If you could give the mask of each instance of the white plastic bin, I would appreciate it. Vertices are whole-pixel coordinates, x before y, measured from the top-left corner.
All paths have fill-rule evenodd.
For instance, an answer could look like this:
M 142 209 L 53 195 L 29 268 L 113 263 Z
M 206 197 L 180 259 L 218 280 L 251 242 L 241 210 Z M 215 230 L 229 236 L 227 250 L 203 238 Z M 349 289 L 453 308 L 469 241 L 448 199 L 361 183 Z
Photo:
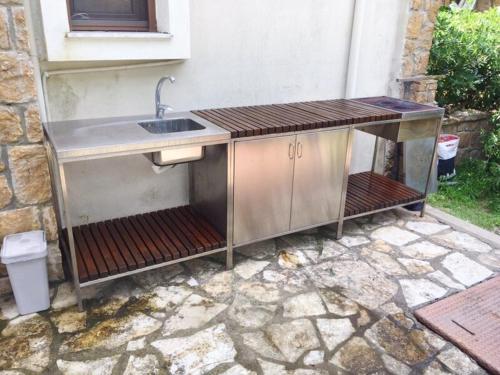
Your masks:
M 23 315 L 48 309 L 50 305 L 47 269 L 47 248 L 44 231 L 40 230 L 9 235 L 4 238 L 1 254 L 1 260 L 6 266 L 19 313 Z

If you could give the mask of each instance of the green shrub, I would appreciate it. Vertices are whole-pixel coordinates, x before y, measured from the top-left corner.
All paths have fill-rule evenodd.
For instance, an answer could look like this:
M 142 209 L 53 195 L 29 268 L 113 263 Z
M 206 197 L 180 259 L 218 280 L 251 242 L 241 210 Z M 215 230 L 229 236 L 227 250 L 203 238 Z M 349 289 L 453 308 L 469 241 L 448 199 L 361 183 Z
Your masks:
M 438 15 L 430 57 L 428 73 L 434 75 L 441 75 L 445 77 L 439 80 L 436 98 L 440 106 L 449 105 L 460 108 L 472 108 L 482 110 L 495 110 L 499 108 L 500 99 L 500 9 L 493 8 L 488 11 L 480 13 L 465 9 L 454 10 L 447 8 L 442 8 Z
M 488 161 L 491 162 L 500 164 L 500 111 L 497 111 L 492 114 L 490 122 L 491 122 L 492 128 L 490 132 L 484 132 L 482 135 L 483 146 L 485 155 Z
M 492 114 L 491 121 L 492 129 L 488 132 L 483 132 L 482 137 L 483 147 L 484 153 L 487 159 L 487 170 L 491 178 L 491 188 L 493 192 L 499 195 L 499 202 L 500 200 L 500 111 L 497 111 Z

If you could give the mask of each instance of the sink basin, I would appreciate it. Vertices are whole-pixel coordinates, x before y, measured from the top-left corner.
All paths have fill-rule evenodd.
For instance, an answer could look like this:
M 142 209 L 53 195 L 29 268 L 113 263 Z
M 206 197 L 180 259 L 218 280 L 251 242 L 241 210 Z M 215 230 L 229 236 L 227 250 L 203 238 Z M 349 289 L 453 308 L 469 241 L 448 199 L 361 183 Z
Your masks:
M 155 134 L 181 132 L 199 130 L 205 129 L 204 126 L 191 119 L 187 118 L 175 118 L 173 119 L 159 119 L 140 121 L 138 123 L 139 125 L 149 132 Z

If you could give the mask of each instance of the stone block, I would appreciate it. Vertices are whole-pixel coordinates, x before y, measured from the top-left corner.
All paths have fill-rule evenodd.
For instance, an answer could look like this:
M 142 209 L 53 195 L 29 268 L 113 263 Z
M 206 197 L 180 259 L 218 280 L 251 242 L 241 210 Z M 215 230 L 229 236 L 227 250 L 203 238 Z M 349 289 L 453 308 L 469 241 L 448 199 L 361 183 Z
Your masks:
M 478 131 L 474 132 L 471 132 L 470 135 L 470 146 L 474 148 L 480 148 L 482 144 L 481 141 L 481 136 L 480 132 L 476 132 Z
M 412 0 L 411 3 L 411 9 L 414 10 L 420 10 L 422 7 L 424 0 Z
M 47 202 L 51 197 L 50 181 L 47 158 L 43 145 L 30 145 L 28 146 L 16 146 L 12 147 L 8 150 L 9 162 L 12 175 L 14 191 L 17 200 L 23 204 L 37 204 Z
M 414 73 L 418 75 L 426 73 L 429 60 L 430 54 L 428 50 L 421 50 L 423 51 L 418 51 L 415 55 L 415 64 Z
M 38 209 L 35 207 L 25 207 L 25 208 L 9 210 L 0 212 L 0 240 L 1 242 L 6 235 L 16 233 L 40 229 L 40 224 L 38 216 Z
M 443 1 L 439 0 L 427 0 L 426 3 L 426 10 L 427 16 L 430 22 L 434 23 L 436 20 L 438 12 L 440 8 L 443 4 Z
M 3 277 L 8 275 L 6 267 L 4 264 L 0 263 L 0 277 Z
M 8 294 L 12 292 L 10 281 L 8 277 L 9 276 L 5 276 L 0 278 L 0 295 L 3 295 Z
M 24 53 L 11 52 L 0 52 L 0 101 L 11 103 L 20 103 L 30 101 L 36 99 L 36 90 L 32 65 L 28 55 Z
M 43 227 L 46 233 L 46 237 L 48 241 L 53 241 L 58 239 L 58 232 L 57 223 L 54 211 L 53 206 L 49 206 L 42 209 L 42 217 Z
M 443 120 L 442 128 L 441 132 L 443 133 L 450 134 L 457 134 L 457 127 L 456 123 L 445 123 Z
M 467 148 L 470 146 L 471 142 L 471 133 L 465 132 L 459 132 L 458 135 L 460 138 L 459 148 Z
M 9 25 L 7 9 L 6 8 L 2 8 L 1 10 L 0 8 L 0 48 L 3 49 L 9 49 L 10 47 L 10 38 Z
M 3 172 L 5 169 L 5 165 L 1 160 L 0 162 L 0 172 Z M 0 150 L 0 155 L 1 153 L 1 148 Z
M 6 176 L 2 175 L 0 177 L 0 209 L 6 206 L 11 202 L 12 198 L 12 191 L 7 180 Z
M 39 110 L 37 105 L 31 104 L 26 110 L 24 114 L 25 118 L 25 122 L 26 128 L 27 138 L 29 142 L 41 142 L 43 138 L 43 134 Z
M 405 42 L 404 52 L 404 56 L 409 56 L 413 55 L 414 52 L 417 47 L 418 43 L 418 41 L 410 39 L 407 39 Z
M 461 161 L 468 158 L 469 156 L 469 150 L 467 149 L 461 149 L 459 148 L 457 152 L 456 161 L 456 165 L 460 164 Z
M 23 131 L 21 125 L 21 120 L 19 115 L 15 112 L 13 108 L 6 106 L 0 106 L 0 143 L 10 143 L 17 142 L 22 135 L 23 135 Z
M 403 60 L 402 69 L 402 76 L 405 77 L 409 77 L 413 76 L 414 65 L 412 59 L 409 57 Z
M 48 272 L 49 281 L 60 281 L 64 280 L 64 275 L 62 263 L 62 258 L 60 249 L 57 242 L 48 243 L 48 256 L 47 260 Z
M 417 11 L 412 11 L 410 14 L 407 27 L 406 37 L 412 39 L 417 39 L 419 36 L 423 25 L 424 19 L 424 14 L 421 13 Z
M 18 50 L 29 51 L 29 39 L 26 24 L 25 14 L 24 7 L 13 7 L 12 10 L 13 19 L 16 38 L 16 45 Z
M 483 158 L 483 154 L 481 149 L 470 149 L 468 153 L 468 157 L 474 159 L 481 159 Z

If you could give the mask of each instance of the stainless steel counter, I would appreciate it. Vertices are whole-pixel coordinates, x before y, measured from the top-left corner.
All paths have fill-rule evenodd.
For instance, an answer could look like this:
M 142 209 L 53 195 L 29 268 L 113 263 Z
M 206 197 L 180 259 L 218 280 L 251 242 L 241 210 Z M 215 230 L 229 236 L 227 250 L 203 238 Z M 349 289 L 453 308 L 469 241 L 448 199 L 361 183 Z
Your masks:
M 343 100 L 212 110 L 203 118 L 191 112 L 166 113 L 164 119 L 191 119 L 205 128 L 198 130 L 195 126 L 170 129 L 165 133 L 154 133 L 159 127 L 146 129 L 137 122 L 155 119 L 150 115 L 44 123 L 44 128 L 58 224 L 62 246 L 69 261 L 79 305 L 82 309 L 81 287 L 225 250 L 228 269 L 233 265 L 233 247 L 329 223 L 337 223 L 337 237 L 341 237 L 344 219 L 365 215 L 412 203 L 424 203 L 421 213 L 423 215 L 441 122 L 442 109 L 384 97 Z M 81 228 L 72 226 L 65 167 L 70 162 L 183 148 L 194 146 L 207 146 L 204 158 L 190 165 L 190 205 L 199 210 L 206 223 L 184 209 L 151 218 L 140 214 L 131 218 L 130 231 L 145 230 L 144 237 L 161 238 L 168 244 L 179 235 L 184 251 L 179 258 L 170 258 L 159 242 L 152 242 L 151 255 L 161 255 L 156 259 L 118 273 L 107 272 L 107 266 L 90 270 L 94 256 L 87 252 L 86 241 L 81 238 Z M 399 142 L 424 138 L 433 138 L 432 160 L 428 168 L 424 191 L 418 192 L 374 172 L 374 161 L 371 172 L 357 174 L 353 180 L 349 175 L 353 139 L 355 130 L 362 130 L 380 137 Z M 102 223 L 94 223 L 104 251 L 108 251 L 108 245 L 99 232 L 115 234 Z M 212 237 L 214 228 L 220 231 L 225 241 L 219 241 L 216 250 L 206 239 Z M 80 281 L 79 265 L 89 271 L 89 281 Z M 200 235 L 201 240 L 191 237 L 196 225 L 208 232 Z M 89 260 L 89 266 L 77 261 L 77 254 Z M 140 251 L 138 244 L 129 240 L 131 248 Z M 127 228 L 117 227 L 128 240 Z M 89 230 L 89 238 L 96 236 Z M 383 187 L 375 191 L 376 184 Z
M 173 112 L 165 115 L 164 119 L 183 118 L 191 119 L 204 126 L 203 130 L 157 134 L 150 133 L 138 124 L 138 121 L 152 119 L 154 115 L 135 116 L 65 121 L 43 123 L 45 132 L 53 148 L 59 162 L 73 161 L 102 158 L 114 156 L 136 154 L 158 151 L 166 148 L 190 145 L 204 145 L 229 142 L 230 136 L 229 132 L 190 112 Z

